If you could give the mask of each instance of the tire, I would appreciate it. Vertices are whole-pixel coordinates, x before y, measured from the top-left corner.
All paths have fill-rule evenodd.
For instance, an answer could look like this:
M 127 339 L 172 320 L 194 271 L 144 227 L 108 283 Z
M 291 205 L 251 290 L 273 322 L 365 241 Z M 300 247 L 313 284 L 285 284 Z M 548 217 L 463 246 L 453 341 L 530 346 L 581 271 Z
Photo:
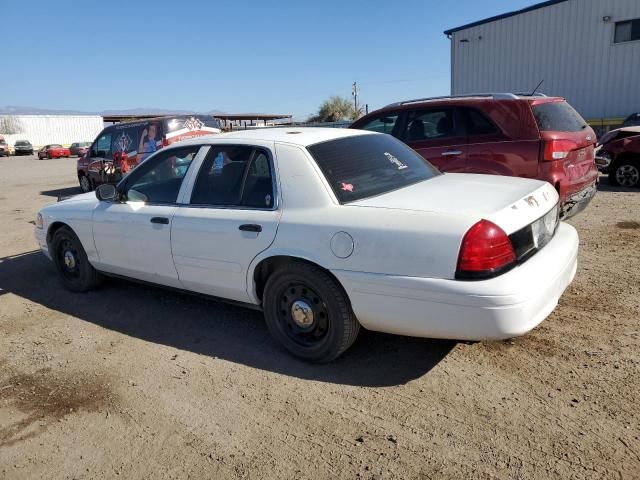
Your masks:
M 631 159 L 624 159 L 615 163 L 610 169 L 608 177 L 610 185 L 632 188 L 640 186 L 640 161 Z
M 93 186 L 91 180 L 85 175 L 80 175 L 79 180 L 80 188 L 83 193 L 87 193 L 93 190 Z
M 62 227 L 55 232 L 51 245 L 51 254 L 64 287 L 73 292 L 84 292 L 92 289 L 96 287 L 101 283 L 102 275 L 92 267 L 88 260 L 86 253 L 80 241 L 73 231 L 67 227 Z
M 317 266 L 298 262 L 293 262 L 275 272 L 268 278 L 263 295 L 264 314 L 267 326 L 272 336 L 284 346 L 291 354 L 309 362 L 324 363 L 335 359 L 351 346 L 359 333 L 360 325 L 352 311 L 348 297 L 340 285 L 326 272 Z
M 47 158 L 49 159 L 53 159 L 53 156 L 51 154 L 47 154 Z

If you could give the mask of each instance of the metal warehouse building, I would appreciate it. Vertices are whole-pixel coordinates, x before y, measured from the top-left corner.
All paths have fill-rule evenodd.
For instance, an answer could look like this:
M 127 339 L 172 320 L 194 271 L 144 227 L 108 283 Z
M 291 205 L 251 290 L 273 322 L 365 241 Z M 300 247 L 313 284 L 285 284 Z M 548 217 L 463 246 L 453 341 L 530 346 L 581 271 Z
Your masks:
M 594 126 L 608 127 L 621 123 L 622 119 L 635 112 L 640 112 L 640 0 L 554 0 L 540 3 L 524 9 L 448 30 L 444 32 L 451 39 L 451 94 L 462 94 L 480 92 L 531 92 L 540 81 L 545 80 L 540 90 L 548 95 L 564 96 Z
M 93 141 L 103 128 L 103 117 L 96 115 L 0 115 L 0 137 L 4 138 L 9 145 L 14 145 L 16 140 L 29 140 L 35 149 L 48 144 L 61 144 L 67 146 L 74 142 Z

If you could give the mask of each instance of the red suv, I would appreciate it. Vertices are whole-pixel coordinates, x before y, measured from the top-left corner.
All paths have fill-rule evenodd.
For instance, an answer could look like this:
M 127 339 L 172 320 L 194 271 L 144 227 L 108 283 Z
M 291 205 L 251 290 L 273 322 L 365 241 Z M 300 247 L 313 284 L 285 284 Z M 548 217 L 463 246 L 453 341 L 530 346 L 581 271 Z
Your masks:
M 421 99 L 392 104 L 371 113 L 354 122 L 350 128 L 370 130 L 390 134 L 405 142 L 443 172 L 466 172 L 535 178 L 550 182 L 559 191 L 562 216 L 568 218 L 583 210 L 597 191 L 598 172 L 594 159 L 595 133 L 584 120 L 563 98 L 538 95 L 482 94 Z

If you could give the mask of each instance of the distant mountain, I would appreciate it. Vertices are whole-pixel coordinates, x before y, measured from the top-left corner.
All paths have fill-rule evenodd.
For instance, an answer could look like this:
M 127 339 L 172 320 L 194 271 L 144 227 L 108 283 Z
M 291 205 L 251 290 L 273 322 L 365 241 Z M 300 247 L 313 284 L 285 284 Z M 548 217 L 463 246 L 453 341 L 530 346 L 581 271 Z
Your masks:
M 0 115 L 150 115 L 169 115 L 192 114 L 196 113 L 213 115 L 226 113 L 218 110 L 211 110 L 207 112 L 195 112 L 191 110 L 181 110 L 154 108 L 143 108 L 121 109 L 105 110 L 97 112 L 92 112 L 72 110 L 42 109 L 44 108 L 18 106 L 5 106 L 0 108 Z

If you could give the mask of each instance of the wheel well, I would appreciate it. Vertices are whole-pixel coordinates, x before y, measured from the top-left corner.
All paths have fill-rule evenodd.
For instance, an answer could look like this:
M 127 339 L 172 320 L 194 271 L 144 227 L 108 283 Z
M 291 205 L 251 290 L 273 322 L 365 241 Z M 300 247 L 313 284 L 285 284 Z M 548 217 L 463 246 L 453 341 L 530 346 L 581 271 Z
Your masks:
M 262 301 L 264 289 L 269 277 L 276 271 L 291 263 L 303 263 L 314 266 L 321 269 L 334 279 L 339 286 L 344 290 L 339 280 L 327 269 L 311 261 L 299 257 L 281 256 L 274 256 L 262 260 L 256 267 L 254 271 L 253 278 L 257 297 Z
M 62 222 L 55 222 L 50 225 L 50 226 L 48 230 L 46 240 L 47 238 L 47 244 L 51 242 L 56 231 L 63 227 L 67 227 L 70 228 L 68 225 Z

